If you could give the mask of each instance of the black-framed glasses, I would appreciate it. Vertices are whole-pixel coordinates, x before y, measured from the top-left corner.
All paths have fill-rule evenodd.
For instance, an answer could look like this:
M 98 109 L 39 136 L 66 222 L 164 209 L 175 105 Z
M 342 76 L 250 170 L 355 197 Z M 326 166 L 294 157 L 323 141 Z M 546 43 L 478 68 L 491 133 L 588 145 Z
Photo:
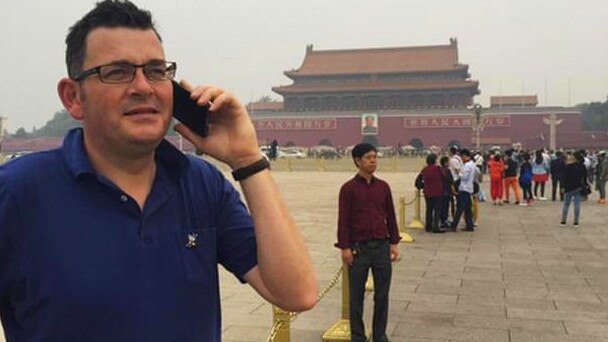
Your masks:
M 155 60 L 139 65 L 126 62 L 117 62 L 101 65 L 86 70 L 71 79 L 79 82 L 89 76 L 97 74 L 102 82 L 107 83 L 129 83 L 134 79 L 137 69 L 141 68 L 146 78 L 150 81 L 159 81 L 170 80 L 174 78 L 176 73 L 176 62 L 160 60 Z

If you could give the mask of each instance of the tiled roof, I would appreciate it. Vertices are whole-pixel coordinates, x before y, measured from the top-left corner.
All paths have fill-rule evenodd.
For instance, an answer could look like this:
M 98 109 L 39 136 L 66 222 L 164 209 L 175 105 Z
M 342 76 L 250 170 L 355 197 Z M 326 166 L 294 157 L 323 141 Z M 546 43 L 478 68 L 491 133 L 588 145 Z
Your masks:
M 379 48 L 344 50 L 329 50 L 315 51 L 309 45 L 302 65 L 299 69 L 284 72 L 288 76 L 329 75 L 376 73 L 411 72 L 446 71 L 468 69 L 467 65 L 459 63 L 457 43 L 455 39 L 451 39 L 449 45 L 409 47 Z
M 478 86 L 478 81 L 450 79 L 444 80 L 422 80 L 391 82 L 375 82 L 371 81 L 367 82 L 349 83 L 316 83 L 294 84 L 286 86 L 274 87 L 272 89 L 279 94 L 296 93 L 329 92 L 368 91 L 413 90 L 418 90 L 465 89 L 472 88 L 476 90 Z
M 5 138 L 2 142 L 2 151 L 7 152 L 32 151 L 42 150 L 49 149 L 61 146 L 62 140 L 63 142 L 63 137 L 42 137 L 38 138 Z
M 539 103 L 536 95 L 529 95 L 525 96 L 521 96 L 491 96 L 490 101 L 491 107 L 510 106 L 535 106 Z
M 250 111 L 260 110 L 273 111 L 279 111 L 283 109 L 283 102 L 252 102 L 247 105 L 247 109 Z

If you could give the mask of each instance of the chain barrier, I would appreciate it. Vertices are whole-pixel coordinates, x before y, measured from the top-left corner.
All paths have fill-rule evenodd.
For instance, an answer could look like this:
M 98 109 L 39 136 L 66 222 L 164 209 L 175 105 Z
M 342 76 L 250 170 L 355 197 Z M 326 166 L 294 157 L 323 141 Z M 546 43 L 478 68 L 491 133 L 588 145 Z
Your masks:
M 316 303 L 320 302 L 331 289 L 337 284 L 341 277 L 343 266 L 339 268 L 339 269 L 330 281 L 318 295 L 317 298 Z M 276 337 L 278 333 L 285 323 L 283 320 L 277 320 L 273 325 L 270 331 L 266 342 L 273 342 Z M 415 204 L 418 199 L 419 201 L 419 196 L 415 193 L 412 199 L 408 202 L 403 201 L 403 207 Z M 289 318 L 289 323 L 293 322 L 298 317 L 299 313 L 295 312 L 288 312 L 287 315 Z M 402 233 L 408 235 L 409 239 L 405 242 L 414 242 L 413 238 L 409 237 L 409 235 L 404 232 Z M 405 217 L 402 217 L 403 225 L 405 225 Z
M 416 200 L 416 197 L 415 194 L 411 201 L 407 202 L 404 203 L 405 206 L 408 206 L 414 204 Z
M 331 289 L 336 286 L 341 277 L 343 266 L 339 268 L 339 269 L 330 281 L 318 295 L 317 298 L 316 303 L 320 302 Z M 283 321 L 278 321 L 271 328 L 267 342 L 273 342 L 278 332 L 283 325 Z M 290 323 L 294 321 L 298 318 L 299 313 L 295 312 L 288 312 L 289 319 Z
M 268 339 L 265 341 L 269 342 L 273 342 L 279 329 L 283 324 L 283 322 L 282 321 L 278 321 L 278 322 L 274 324 L 271 330 Z

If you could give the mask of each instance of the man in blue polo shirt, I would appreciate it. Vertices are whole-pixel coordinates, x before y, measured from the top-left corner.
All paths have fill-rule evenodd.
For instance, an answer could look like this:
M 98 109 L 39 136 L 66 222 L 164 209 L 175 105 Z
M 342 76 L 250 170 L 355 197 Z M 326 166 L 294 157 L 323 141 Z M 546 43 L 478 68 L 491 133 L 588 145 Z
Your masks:
M 232 95 L 217 87 L 184 85 L 200 105 L 210 104 L 210 130 L 207 138 L 198 136 L 183 125 L 177 125 L 176 130 L 203 152 L 231 166 L 248 202 L 250 215 L 233 187 L 216 168 L 198 158 L 185 156 L 163 139 L 171 121 L 172 85 L 176 64 L 166 61 L 160 38 L 152 23 L 150 14 L 127 1 L 107 0 L 100 3 L 71 28 L 66 40 L 68 76 L 58 83 L 59 96 L 70 115 L 83 123 L 82 127 L 69 132 L 58 149 L 31 154 L 0 166 L 0 315 L 8 342 L 15 341 L 221 341 L 220 307 L 217 263 L 221 264 L 241 280 L 248 283 L 268 301 L 287 310 L 307 310 L 315 304 L 317 290 L 316 280 L 304 242 L 259 152 L 255 130 L 243 105 Z

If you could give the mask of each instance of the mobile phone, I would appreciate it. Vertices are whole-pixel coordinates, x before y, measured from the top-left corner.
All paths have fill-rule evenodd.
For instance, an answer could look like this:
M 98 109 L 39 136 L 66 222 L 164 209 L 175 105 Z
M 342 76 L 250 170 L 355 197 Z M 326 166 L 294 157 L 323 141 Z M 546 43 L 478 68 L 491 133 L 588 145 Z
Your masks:
M 196 101 L 190 98 L 190 93 L 175 81 L 172 81 L 173 89 L 173 116 L 195 133 L 203 137 L 207 136 L 208 132 L 208 119 L 209 105 L 202 106 L 198 105 Z

